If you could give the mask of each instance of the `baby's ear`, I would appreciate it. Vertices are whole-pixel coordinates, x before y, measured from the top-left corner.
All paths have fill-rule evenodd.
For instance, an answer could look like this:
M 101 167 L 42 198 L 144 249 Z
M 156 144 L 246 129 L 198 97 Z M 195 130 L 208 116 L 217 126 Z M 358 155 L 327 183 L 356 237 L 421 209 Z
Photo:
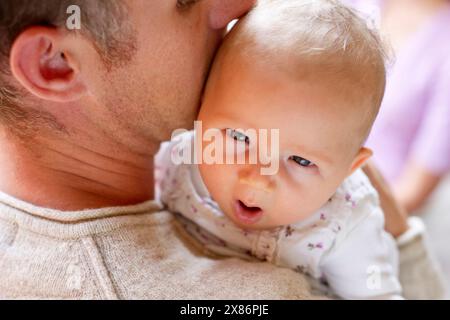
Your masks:
M 367 161 L 373 154 L 372 150 L 364 147 L 361 147 L 354 159 L 350 168 L 349 175 L 350 175 L 365 164 Z

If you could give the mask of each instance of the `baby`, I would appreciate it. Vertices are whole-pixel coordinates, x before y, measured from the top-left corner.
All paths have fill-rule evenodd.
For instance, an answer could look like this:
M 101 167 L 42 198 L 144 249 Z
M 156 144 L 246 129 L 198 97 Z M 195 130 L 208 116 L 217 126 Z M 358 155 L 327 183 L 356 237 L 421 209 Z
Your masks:
M 327 0 L 261 0 L 251 12 L 237 24 L 227 36 L 218 54 L 207 85 L 199 117 L 201 128 L 178 136 L 162 146 L 156 160 L 157 191 L 160 199 L 171 211 L 178 212 L 177 218 L 190 233 L 216 254 L 263 260 L 307 274 L 325 284 L 333 294 L 345 299 L 400 298 L 401 290 L 397 276 L 398 255 L 394 239 L 384 231 L 384 219 L 377 194 L 360 168 L 371 155 L 371 151 L 363 146 L 378 112 L 385 88 L 385 58 L 380 39 L 353 11 L 337 1 Z M 220 133 L 214 139 L 223 139 L 223 147 L 214 150 L 228 152 L 230 145 L 243 145 L 235 147 L 232 160 L 243 154 L 246 161 L 242 163 L 195 161 L 174 164 L 174 156 L 195 149 L 193 160 L 204 157 L 208 144 L 207 131 L 213 129 Z M 277 163 L 276 172 L 264 175 L 261 170 L 270 165 L 260 159 L 250 164 L 251 153 L 262 147 L 257 136 L 248 134 L 252 129 L 279 131 L 266 143 L 273 152 L 268 157 Z

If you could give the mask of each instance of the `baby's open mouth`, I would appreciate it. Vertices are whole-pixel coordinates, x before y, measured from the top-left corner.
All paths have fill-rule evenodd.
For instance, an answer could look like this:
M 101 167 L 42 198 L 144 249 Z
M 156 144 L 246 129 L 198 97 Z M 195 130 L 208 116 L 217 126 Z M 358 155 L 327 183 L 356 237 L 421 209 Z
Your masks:
M 250 207 L 240 200 L 236 200 L 234 208 L 236 218 L 241 222 L 245 224 L 253 224 L 257 222 L 261 219 L 263 212 L 263 210 L 259 207 Z

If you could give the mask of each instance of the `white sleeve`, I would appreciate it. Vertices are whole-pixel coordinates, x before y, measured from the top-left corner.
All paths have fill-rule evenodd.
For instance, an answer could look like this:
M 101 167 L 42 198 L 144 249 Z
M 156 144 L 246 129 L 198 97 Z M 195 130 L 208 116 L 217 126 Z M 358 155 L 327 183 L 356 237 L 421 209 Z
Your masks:
M 188 154 L 192 153 L 192 147 L 191 147 L 193 136 L 193 132 L 187 132 L 173 138 L 171 141 L 164 142 L 162 143 L 158 152 L 155 157 L 154 163 L 155 171 L 154 169 L 155 191 L 155 199 L 168 205 L 169 197 L 177 189 L 177 184 L 173 183 L 178 178 L 182 164 L 178 156 L 175 155 L 183 154 L 184 151 Z
M 320 266 L 327 283 L 336 294 L 345 299 L 401 299 L 401 287 L 398 278 L 398 255 L 396 243 L 392 237 L 384 231 L 384 216 L 381 208 L 375 206 L 372 212 L 349 231 L 339 243 L 323 257 Z
M 154 170 L 155 192 L 155 199 L 161 202 L 161 197 L 162 189 L 164 186 L 164 181 L 170 170 L 173 165 L 170 158 L 171 146 L 171 142 L 162 143 L 154 161 Z

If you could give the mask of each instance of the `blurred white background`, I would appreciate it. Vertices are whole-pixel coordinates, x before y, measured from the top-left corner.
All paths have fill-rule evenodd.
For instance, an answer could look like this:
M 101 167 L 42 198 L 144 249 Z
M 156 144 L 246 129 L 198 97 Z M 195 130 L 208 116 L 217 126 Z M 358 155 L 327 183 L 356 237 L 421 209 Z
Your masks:
M 431 245 L 434 249 L 437 257 L 441 264 L 447 283 L 447 290 L 450 290 L 450 176 L 447 177 L 438 188 L 421 211 L 419 213 L 423 219 L 428 229 L 429 240 Z M 450 292 L 446 298 L 450 299 Z

